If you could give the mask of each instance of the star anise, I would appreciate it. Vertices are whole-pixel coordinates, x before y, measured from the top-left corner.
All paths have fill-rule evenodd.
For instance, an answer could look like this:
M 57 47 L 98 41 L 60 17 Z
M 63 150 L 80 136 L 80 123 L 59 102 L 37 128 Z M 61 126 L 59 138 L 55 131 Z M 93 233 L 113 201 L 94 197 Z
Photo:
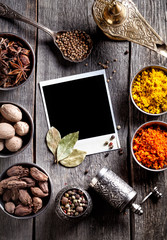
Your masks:
M 3 74 L 0 74 L 0 86 L 4 85 L 5 88 L 6 83 L 9 79 L 9 77 Z
M 4 61 L 7 59 L 6 55 L 6 51 L 1 49 L 0 47 L 0 65 L 5 66 L 3 67 L 8 67 L 8 64 Z
M 21 61 L 19 57 L 18 58 L 17 60 L 18 64 L 14 63 L 11 60 L 10 62 L 11 66 L 15 69 L 7 74 L 10 76 L 11 75 L 17 75 L 16 78 L 14 85 L 16 85 L 19 81 L 24 80 L 26 80 L 27 76 L 26 72 L 30 71 L 30 69 L 28 69 L 28 65 L 24 66 Z
M 30 62 L 30 50 L 25 48 L 23 44 L 17 41 L 15 41 L 11 38 L 4 38 L 0 37 L 0 87 L 7 88 L 14 87 L 12 86 L 18 85 L 23 81 L 27 80 L 28 75 L 31 67 Z
M 11 42 L 9 42 L 7 48 L 8 46 L 8 51 L 10 55 L 14 56 L 18 56 L 22 49 L 22 48 L 13 41 Z
M 6 49 L 9 42 L 10 41 L 6 38 L 0 38 L 0 48 Z

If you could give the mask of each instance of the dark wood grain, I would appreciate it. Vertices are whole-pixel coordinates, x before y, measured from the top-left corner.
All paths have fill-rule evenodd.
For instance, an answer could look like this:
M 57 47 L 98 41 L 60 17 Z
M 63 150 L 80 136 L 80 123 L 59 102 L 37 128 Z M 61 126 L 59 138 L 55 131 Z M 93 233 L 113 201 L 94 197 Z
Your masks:
M 56 217 L 54 210 L 54 199 L 58 191 L 67 184 L 76 184 L 81 186 L 87 188 L 92 177 L 94 177 L 100 169 L 104 166 L 111 168 L 128 182 L 127 164 L 127 153 L 126 149 L 127 141 L 127 129 L 126 125 L 128 122 L 128 101 L 127 97 L 128 89 L 128 76 L 129 56 L 123 54 L 129 47 L 129 43 L 125 42 L 120 44 L 111 41 L 104 36 L 96 26 L 91 13 L 93 1 L 58 1 L 55 2 L 51 1 L 40 1 L 39 8 L 39 21 L 56 31 L 59 30 L 68 30 L 79 29 L 84 30 L 90 34 L 94 42 L 94 49 L 89 59 L 82 63 L 78 64 L 73 64 L 65 61 L 46 34 L 40 31 L 39 33 L 38 52 L 38 65 L 40 66 L 37 70 L 37 83 L 44 80 L 101 69 L 98 63 L 100 62 L 104 63 L 108 60 L 110 62 L 109 67 L 106 71 L 108 77 L 113 76 L 113 79 L 109 82 L 109 86 L 115 114 L 116 116 L 116 122 L 122 126 L 119 134 L 124 151 L 124 155 L 120 157 L 117 151 L 111 152 L 106 159 L 103 153 L 86 157 L 85 161 L 81 165 L 76 168 L 71 169 L 67 169 L 61 166 L 53 164 L 53 158 L 45 144 L 45 136 L 48 129 L 40 93 L 39 89 L 37 84 L 37 99 L 36 104 L 37 108 L 36 125 L 36 159 L 37 163 L 44 167 L 48 172 L 52 178 L 54 189 L 53 197 L 51 205 L 47 211 L 43 216 L 36 219 L 36 239 L 77 239 L 108 239 L 112 238 L 119 239 L 130 239 L 130 234 L 129 215 L 120 214 L 114 210 L 96 196 L 94 196 L 94 207 L 93 212 L 90 217 L 77 225 L 73 227 L 60 223 Z M 53 102 L 53 111 L 56 111 L 56 106 L 60 102 Z M 118 71 L 113 75 L 112 72 L 115 68 Z M 87 175 L 84 175 L 85 169 L 89 171 Z M 113 63 L 114 58 L 119 60 Z M 62 96 L 62 99 L 66 100 L 65 96 Z M 88 62 L 88 66 L 84 65 Z M 98 125 L 98 119 L 96 123 Z
M 5 240 L 11 240 L 16 239 L 21 240 L 23 239 L 28 240 L 32 238 L 33 232 L 32 234 L 33 226 L 33 220 L 15 220 L 8 216 L 0 210 L 0 239 Z M 20 104 L 28 110 L 33 117 L 34 113 L 34 105 L 35 87 L 34 89 L 35 83 L 35 70 L 29 82 L 27 82 L 24 86 L 17 89 L 17 90 L 5 92 L 0 91 L 0 101 L 11 101 Z M 35 34 L 36 32 L 34 28 L 30 28 L 28 25 L 15 21 L 3 19 L 0 19 L 0 32 L 9 32 L 17 34 L 26 39 L 32 46 L 35 52 L 36 39 Z M 1 2 L 9 5 L 9 6 L 22 14 L 35 20 L 36 18 L 36 2 L 29 0 L 25 0 L 23 5 L 23 1 L 19 0 L 18 1 L 2 0 Z M 12 158 L 6 159 L 0 159 L 0 172 L 4 171 L 8 167 L 12 164 L 20 162 L 33 162 L 33 140 L 29 147 L 17 156 Z
M 166 207 L 167 187 L 166 183 L 167 177 L 167 172 L 155 173 L 151 173 L 143 169 L 137 165 L 131 157 L 132 175 L 132 184 L 135 189 L 138 193 L 138 201 L 145 197 L 153 187 L 157 185 L 159 189 L 164 195 L 162 199 L 157 203 L 153 203 L 150 198 L 143 206 L 144 213 L 141 217 L 136 216 L 133 219 L 133 237 L 137 240 L 141 240 L 150 239 L 154 240 L 158 239 L 162 240 L 167 239 L 167 221 L 166 217 L 167 205 Z M 166 42 L 166 31 L 167 27 L 165 19 L 166 3 L 162 0 L 160 1 L 156 0 L 154 1 L 136 1 L 137 6 L 146 19 L 152 26 L 162 37 Z M 167 58 L 162 57 L 151 51 L 136 44 L 132 44 L 131 53 L 131 78 L 141 68 L 145 66 L 152 65 L 162 65 L 166 66 Z M 147 121 L 154 120 L 160 120 L 167 121 L 167 116 L 165 115 L 162 117 L 147 117 L 134 108 L 132 102 L 130 102 L 130 117 L 129 115 L 130 123 L 129 125 L 130 129 L 130 134 L 131 138 L 135 130 L 142 124 Z
M 36 53 L 36 68 L 29 82 L 24 86 L 19 89 L 12 92 L 0 93 L 0 100 L 9 100 L 23 105 L 30 113 L 34 119 L 35 127 L 34 140 L 26 150 L 15 158 L 5 159 L 0 159 L 0 173 L 12 163 L 26 161 L 35 162 L 46 170 L 52 179 L 53 187 L 52 201 L 48 209 L 41 215 L 35 219 L 22 221 L 13 219 L 7 216 L 0 209 L 0 239 L 5 240 L 21 239 L 30 240 L 35 240 L 54 239 L 63 240 L 67 239 L 72 240 L 107 240 L 111 239 L 118 240 L 167 240 L 167 208 L 166 204 L 167 192 L 167 173 L 164 172 L 156 174 L 144 170 L 137 165 L 132 158 L 130 151 L 130 141 L 134 132 L 138 126 L 147 121 L 155 119 L 147 116 L 139 112 L 133 105 L 129 97 L 129 85 L 132 78 L 139 69 L 147 65 L 154 64 L 166 65 L 167 60 L 153 52 L 141 46 L 124 41 L 122 42 L 114 42 L 109 39 L 99 30 L 94 21 L 92 15 L 92 7 L 93 1 L 86 0 L 82 1 L 72 0 L 67 1 L 63 0 L 35 0 L 11 0 L 1 0 L 2 3 L 6 3 L 12 8 L 26 16 L 38 21 L 56 31 L 77 29 L 84 30 L 91 35 L 94 43 L 94 47 L 92 53 L 88 59 L 83 63 L 75 64 L 65 61 L 51 39 L 46 33 L 26 24 L 11 20 L 0 19 L 0 32 L 14 32 L 27 39 L 32 45 Z M 39 87 L 39 82 L 50 79 L 102 69 L 98 62 L 105 63 L 109 60 L 109 68 L 106 70 L 107 78 L 113 76 L 109 83 L 110 94 L 116 120 L 116 124 L 122 126 L 118 133 L 124 154 L 120 156 L 117 151 L 111 151 L 108 156 L 104 153 L 87 156 L 83 163 L 76 168 L 67 169 L 62 166 L 54 164 L 54 160 L 52 155 L 46 147 L 45 138 L 48 129 Z M 111 169 L 134 188 L 138 192 L 137 202 L 139 202 L 153 187 L 157 185 L 164 196 L 158 203 L 153 203 L 150 198 L 143 206 L 144 213 L 143 216 L 135 216 L 127 210 L 126 214 L 117 212 L 88 188 L 90 181 L 103 166 L 105 166 Z M 88 189 L 92 197 L 94 205 L 92 213 L 90 216 L 78 224 L 72 225 L 60 222 L 55 213 L 54 199 L 59 190 L 69 184 L 75 184 Z M 166 14 L 166 1 L 162 0 L 134 0 L 140 11 L 157 32 L 167 41 L 166 31 L 167 27 Z M 167 121 L 167 117 L 165 115 L 156 119 Z M 53 111 L 56 111 L 56 105 L 61 102 L 53 102 Z M 130 54 L 124 54 L 127 49 Z M 88 174 L 83 174 L 87 168 Z M 112 70 L 117 70 L 114 74 Z M 96 124 L 98 128 L 98 118 Z M 62 99 L 66 100 L 64 95 Z

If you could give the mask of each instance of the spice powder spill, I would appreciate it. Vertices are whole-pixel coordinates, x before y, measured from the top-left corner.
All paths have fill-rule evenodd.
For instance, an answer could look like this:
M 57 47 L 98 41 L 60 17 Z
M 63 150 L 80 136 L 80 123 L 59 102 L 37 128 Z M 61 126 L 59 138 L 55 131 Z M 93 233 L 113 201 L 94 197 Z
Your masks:
M 161 169 L 167 167 L 167 131 L 162 128 L 159 126 L 153 126 L 151 127 L 150 127 L 139 130 L 134 138 L 133 143 L 133 149 L 136 159 L 143 165 L 148 168 L 155 169 Z
M 135 102 L 139 108 L 146 112 L 153 114 L 158 114 L 167 111 L 167 76 L 164 71 L 157 69 L 152 68 L 151 70 L 147 70 L 137 75 L 137 76 L 133 83 L 132 88 L 132 96 Z

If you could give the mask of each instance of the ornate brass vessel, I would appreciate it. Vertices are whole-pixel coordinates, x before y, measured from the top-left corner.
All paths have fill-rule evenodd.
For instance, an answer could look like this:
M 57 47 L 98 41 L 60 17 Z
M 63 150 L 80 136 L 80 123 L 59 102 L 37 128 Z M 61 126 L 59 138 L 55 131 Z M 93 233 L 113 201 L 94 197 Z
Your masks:
M 95 21 L 99 27 L 104 33 L 105 35 L 114 40 L 128 40 L 146 47 L 157 52 L 158 53 L 166 57 L 167 57 L 167 46 L 160 36 L 156 32 L 147 22 L 144 18 L 140 13 L 135 5 L 132 0 L 124 0 L 120 1 L 116 0 L 95 0 L 93 7 L 93 16 Z

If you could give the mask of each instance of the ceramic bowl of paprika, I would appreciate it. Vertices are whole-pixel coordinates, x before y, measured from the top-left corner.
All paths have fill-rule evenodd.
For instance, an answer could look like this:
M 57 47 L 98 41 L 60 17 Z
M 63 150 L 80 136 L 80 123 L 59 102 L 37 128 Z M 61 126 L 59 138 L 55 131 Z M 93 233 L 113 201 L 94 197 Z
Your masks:
M 167 123 L 162 121 L 150 121 L 141 125 L 135 132 L 132 138 L 131 145 L 131 152 L 134 159 L 139 166 L 146 170 L 153 172 L 160 172 L 166 170 L 167 170 L 167 160 L 166 156 L 167 148 Z

